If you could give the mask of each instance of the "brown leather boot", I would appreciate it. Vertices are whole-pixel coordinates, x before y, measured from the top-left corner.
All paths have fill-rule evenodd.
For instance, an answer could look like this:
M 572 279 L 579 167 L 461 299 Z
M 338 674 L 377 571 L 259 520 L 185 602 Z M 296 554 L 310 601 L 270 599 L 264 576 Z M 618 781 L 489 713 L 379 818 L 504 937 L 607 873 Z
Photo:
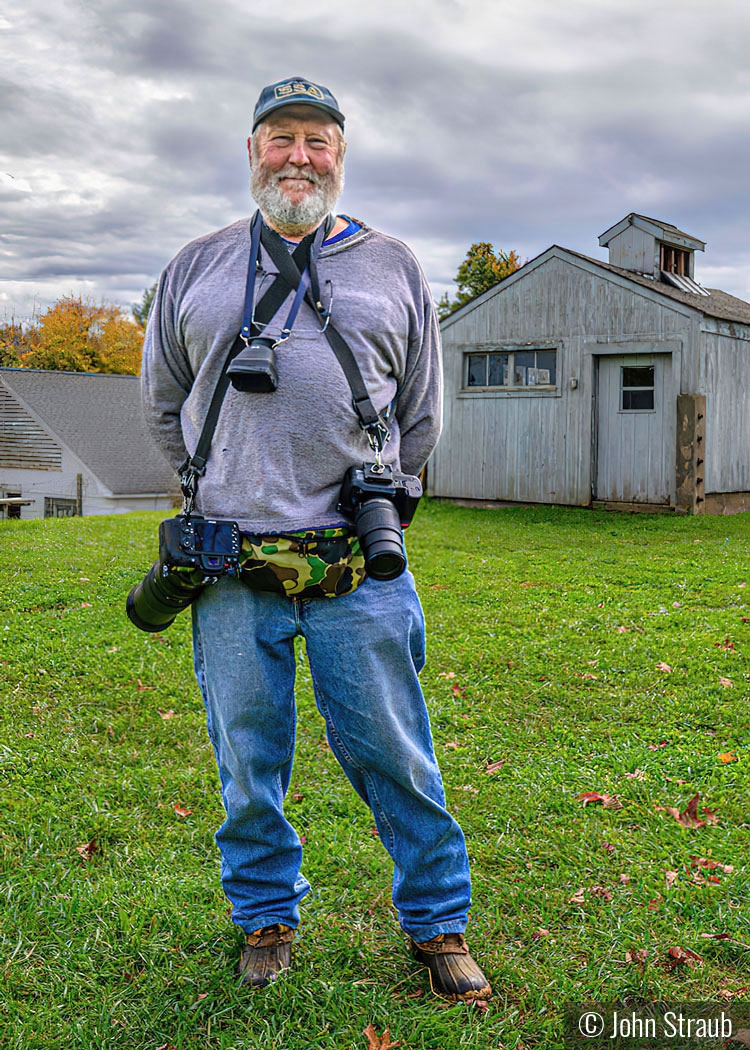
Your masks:
M 238 970 L 243 982 L 254 988 L 262 988 L 275 981 L 281 972 L 289 968 L 291 957 L 291 943 L 294 938 L 294 930 L 288 926 L 280 923 L 265 927 L 246 935 L 246 944 L 238 965 Z
M 418 943 L 411 939 L 411 946 L 414 957 L 428 968 L 431 986 L 434 993 L 451 1001 L 465 1001 L 488 1000 L 492 995 L 491 984 L 470 954 L 464 936 L 457 933 L 439 934 L 428 942 Z

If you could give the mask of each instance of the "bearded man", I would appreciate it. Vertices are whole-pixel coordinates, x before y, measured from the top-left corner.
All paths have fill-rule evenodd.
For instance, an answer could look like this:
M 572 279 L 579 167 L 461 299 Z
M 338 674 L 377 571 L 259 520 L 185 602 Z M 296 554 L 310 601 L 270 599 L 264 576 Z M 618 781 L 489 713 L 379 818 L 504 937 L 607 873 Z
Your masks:
M 438 439 L 441 415 L 441 371 L 438 327 L 429 287 L 408 247 L 346 215 L 330 215 L 343 187 L 344 118 L 330 90 L 296 76 L 262 89 L 248 143 L 256 215 L 189 243 L 163 271 L 150 318 L 144 350 L 143 386 L 146 415 L 153 434 L 177 470 L 193 469 L 195 510 L 210 518 L 234 520 L 242 533 L 242 572 L 205 587 L 193 605 L 195 667 L 220 774 L 226 819 L 217 833 L 223 887 L 245 940 L 238 973 L 250 987 L 264 987 L 290 966 L 291 946 L 309 884 L 301 872 L 302 843 L 282 810 L 291 774 L 295 734 L 295 636 L 304 637 L 316 700 L 333 753 L 356 791 L 372 811 L 379 837 L 394 862 L 393 901 L 413 954 L 428 968 L 433 990 L 452 1000 L 488 999 L 492 989 L 463 939 L 470 902 L 469 868 L 463 833 L 447 809 L 418 675 L 425 662 L 424 621 L 411 574 L 403 568 L 397 487 L 412 486 Z M 196 457 L 201 429 L 222 375 L 227 384 L 208 454 Z M 362 526 L 362 506 L 388 519 Z M 396 479 L 384 499 L 376 499 L 384 478 Z M 387 557 L 377 561 L 383 532 Z

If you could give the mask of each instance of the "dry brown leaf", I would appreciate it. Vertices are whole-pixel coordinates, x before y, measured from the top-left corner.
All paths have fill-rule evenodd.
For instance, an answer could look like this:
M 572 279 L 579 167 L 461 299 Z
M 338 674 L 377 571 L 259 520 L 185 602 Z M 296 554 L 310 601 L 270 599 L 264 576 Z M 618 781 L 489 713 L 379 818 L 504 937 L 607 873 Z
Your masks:
M 642 969 L 649 955 L 649 951 L 645 949 L 639 949 L 633 952 L 630 951 L 626 952 L 625 961 L 629 963 L 637 963 Z
M 728 688 L 733 687 L 733 680 L 729 678 L 723 676 L 719 676 L 719 682 L 723 688 Z
M 725 651 L 734 651 L 736 648 L 735 643 L 733 642 L 727 637 L 721 642 L 714 643 L 715 647 L 719 647 L 721 649 Z
M 174 804 L 173 808 L 176 814 L 181 817 L 186 817 L 192 814 L 192 809 L 188 809 L 182 806 L 178 803 L 179 804 Z
M 490 774 L 497 772 L 504 766 L 506 760 L 499 760 L 501 761 L 488 762 L 485 769 L 485 773 Z
M 628 632 L 629 629 L 625 626 L 619 626 L 614 629 L 618 633 L 624 633 Z
M 625 777 L 629 779 L 644 780 L 646 775 L 645 771 L 637 768 L 634 772 L 625 774 Z
M 577 800 L 582 801 L 584 806 L 590 803 L 600 803 L 606 808 L 622 808 L 622 803 L 617 796 L 611 796 L 607 793 L 591 792 L 584 792 L 577 795 Z
M 601 847 L 607 854 L 611 855 L 616 851 L 616 847 L 612 843 L 604 842 Z
M 649 901 L 647 906 L 649 910 L 658 911 L 661 906 L 663 899 L 661 894 L 657 892 L 656 896 Z
M 667 740 L 663 740 L 656 744 L 649 744 L 647 749 L 654 751 L 658 750 L 667 746 Z
M 544 928 L 540 928 L 531 933 L 531 939 L 534 941 L 541 939 L 541 938 L 549 936 L 549 930 Z
M 165 711 L 158 707 L 158 712 L 160 716 L 163 720 L 169 720 L 175 718 L 175 712 L 171 709 Z
M 699 965 L 703 965 L 703 960 L 697 953 L 690 949 L 685 949 L 679 946 L 674 946 L 669 949 L 668 954 L 667 965 L 671 968 L 687 964 L 688 966 Z
M 595 885 L 590 888 L 591 895 L 608 901 L 612 899 L 612 894 L 606 887 L 599 885 Z
M 625 873 L 619 875 L 619 881 L 624 885 L 631 881 L 631 877 Z
M 382 1035 L 378 1035 L 372 1024 L 369 1024 L 363 1032 L 368 1041 L 368 1046 L 367 1050 L 392 1050 L 397 1047 L 402 1045 L 401 1041 L 391 1041 L 390 1036 L 390 1028 L 386 1028 Z
M 152 691 L 155 687 L 144 686 L 141 679 L 137 679 L 137 691 Z
M 724 764 L 728 764 L 739 760 L 736 752 L 732 751 L 733 752 L 722 753 L 718 755 L 719 761 Z
M 569 899 L 568 903 L 571 904 L 583 905 L 585 902 L 585 889 L 586 888 L 582 887 Z
M 718 868 L 726 874 L 730 874 L 734 872 L 734 866 L 722 864 L 716 861 L 691 855 L 690 862 L 690 866 L 708 870 L 713 870 Z
M 689 801 L 684 811 L 680 812 L 678 808 L 655 806 L 656 810 L 664 811 L 669 813 L 683 826 L 689 828 L 698 828 L 708 824 L 713 824 L 718 823 L 715 811 L 711 811 L 704 808 L 702 813 L 706 814 L 706 819 L 701 819 L 698 815 L 698 803 L 700 796 L 697 792 Z
M 656 664 L 656 669 L 660 670 L 666 673 L 670 673 L 672 670 L 671 666 L 664 662 L 660 662 Z
M 90 861 L 98 850 L 98 845 L 96 837 L 86 843 L 76 847 L 76 852 L 86 861 Z

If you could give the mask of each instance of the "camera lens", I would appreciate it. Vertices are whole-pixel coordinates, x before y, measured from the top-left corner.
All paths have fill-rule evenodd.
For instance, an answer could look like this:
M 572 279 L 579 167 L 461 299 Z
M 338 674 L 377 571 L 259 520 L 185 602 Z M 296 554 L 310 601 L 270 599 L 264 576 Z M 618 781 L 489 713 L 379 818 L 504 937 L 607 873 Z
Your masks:
M 162 630 L 170 626 L 178 613 L 189 606 L 196 598 L 204 586 L 201 575 L 191 570 L 185 572 L 175 571 L 164 573 L 162 563 L 158 560 L 152 567 L 142 582 L 133 587 L 128 596 L 126 606 L 127 615 L 133 624 L 141 630 L 152 633 Z M 196 576 L 201 582 L 194 583 Z
M 376 580 L 392 580 L 402 574 L 406 566 L 406 561 L 399 515 L 395 506 L 389 499 L 376 497 L 366 500 L 357 511 L 355 518 L 355 526 L 365 560 L 366 572 Z

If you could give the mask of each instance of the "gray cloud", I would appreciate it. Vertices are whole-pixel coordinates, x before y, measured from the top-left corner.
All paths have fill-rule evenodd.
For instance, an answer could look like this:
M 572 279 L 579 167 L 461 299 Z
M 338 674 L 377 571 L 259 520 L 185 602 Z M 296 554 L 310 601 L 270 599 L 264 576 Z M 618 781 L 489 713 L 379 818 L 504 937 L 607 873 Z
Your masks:
M 632 209 L 666 219 L 709 242 L 700 264 L 734 294 L 750 296 L 750 257 L 745 238 L 750 209 L 745 188 L 750 150 L 750 77 L 746 64 L 750 33 L 740 0 L 716 0 L 709 6 L 641 0 L 586 0 L 483 3 L 479 0 L 383 0 L 375 9 L 359 10 L 339 0 L 325 0 L 313 11 L 300 0 L 273 9 L 233 0 L 159 0 L 28 0 L 25 9 L 0 18 L 4 113 L 0 159 L 0 187 L 0 309 L 22 315 L 71 290 L 132 303 L 184 241 L 250 212 L 245 141 L 259 87 L 293 73 L 329 84 L 347 114 L 347 184 L 341 207 L 416 246 L 437 296 L 447 287 L 470 242 L 484 239 L 529 257 L 556 242 L 601 258 L 597 235 Z

